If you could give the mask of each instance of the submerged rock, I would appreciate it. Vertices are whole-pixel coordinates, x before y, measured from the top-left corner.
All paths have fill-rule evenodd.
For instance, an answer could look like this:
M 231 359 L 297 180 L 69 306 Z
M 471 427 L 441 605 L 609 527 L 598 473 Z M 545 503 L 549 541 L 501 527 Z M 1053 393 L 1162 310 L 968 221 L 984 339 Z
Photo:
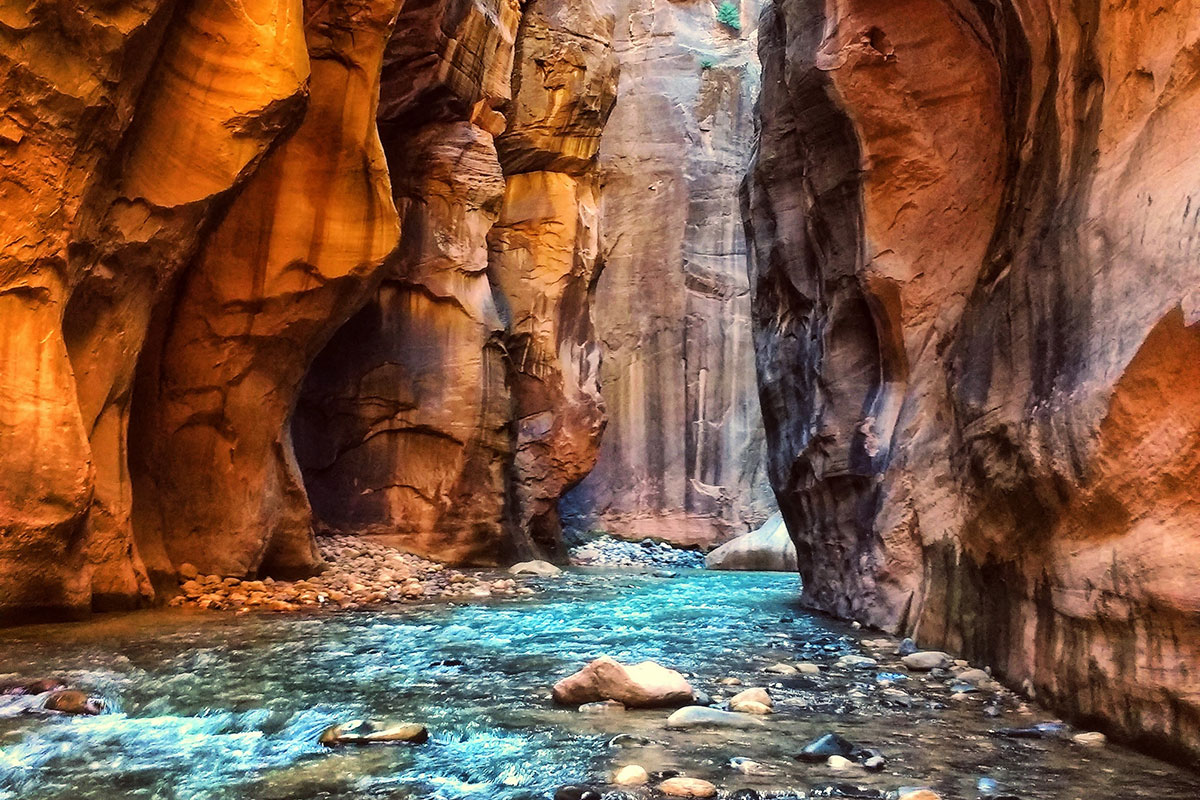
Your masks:
M 752 728 L 762 726 L 763 722 L 755 716 L 747 714 L 725 711 L 702 706 L 689 706 L 672 713 L 666 723 L 667 728 L 676 730 L 694 728 Z
M 103 699 L 90 696 L 81 691 L 65 689 L 52 691 L 41 705 L 45 710 L 72 715 L 97 715 L 103 713 L 105 706 Z
M 325 746 L 407 743 L 418 744 L 426 742 L 429 737 L 426 727 L 418 723 L 383 723 L 360 720 L 353 720 L 348 722 L 336 724 L 328 727 L 321 734 L 318 741 Z
M 601 800 L 602 796 L 600 791 L 590 786 L 582 785 L 569 785 L 558 788 L 554 795 L 554 800 Z
M 1033 739 L 1048 739 L 1059 738 L 1065 733 L 1066 727 L 1062 722 L 1042 722 L 1029 727 L 1004 728 L 990 731 L 990 735 L 1006 738 Z
M 582 713 L 591 714 L 622 713 L 626 711 L 626 707 L 622 702 L 611 700 L 581 704 L 577 710 Z
M 647 661 L 631 666 L 624 665 L 607 656 L 592 661 L 582 670 L 557 682 L 553 688 L 554 702 L 564 705 L 578 705 L 605 700 L 616 700 L 628 707 L 641 708 L 683 706 L 693 701 L 693 689 L 681 673 L 664 667 L 652 661 Z

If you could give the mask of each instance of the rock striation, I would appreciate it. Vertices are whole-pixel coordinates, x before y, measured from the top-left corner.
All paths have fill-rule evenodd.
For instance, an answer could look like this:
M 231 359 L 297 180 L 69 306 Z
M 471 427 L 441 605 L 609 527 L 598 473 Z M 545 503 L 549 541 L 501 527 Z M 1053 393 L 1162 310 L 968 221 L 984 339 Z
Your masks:
M 1189 675 L 1200 654 L 1196 557 L 1200 552 L 1200 199 L 1195 192 L 1200 168 L 1186 145 L 1200 109 L 1200 6 L 1193 0 L 1174 3 L 1069 4 L 1051 0 L 924 1 L 902 4 L 775 0 L 765 14 L 759 42 L 764 72 L 759 153 L 744 195 L 752 237 L 755 337 L 772 483 L 797 546 L 809 604 L 982 661 L 1074 716 L 1105 720 L 1112 733 L 1200 755 L 1200 706 Z
M 594 463 L 607 418 L 599 390 L 600 347 L 595 338 L 591 312 L 595 285 L 600 269 L 596 159 L 601 134 L 615 103 L 619 68 L 612 52 L 613 18 L 592 0 L 533 0 L 525 6 L 515 63 L 508 127 L 496 141 L 506 181 L 499 219 L 490 234 L 489 274 L 503 305 L 515 434 L 512 496 L 515 524 L 532 549 L 558 560 L 566 560 L 558 508 L 559 499 L 588 474 Z
M 620 0 L 612 4 L 617 20 L 614 50 L 621 67 L 620 98 L 599 143 L 604 271 L 596 283 L 594 311 L 598 338 L 604 348 L 599 383 L 610 416 L 595 468 L 563 504 L 571 526 L 584 530 L 600 529 L 637 540 L 649 536 L 683 546 L 709 547 L 760 525 L 775 507 L 765 468 L 765 447 L 757 396 L 744 237 L 737 188 L 749 164 L 754 137 L 753 107 L 758 90 L 757 0 L 740 2 L 741 29 L 718 23 L 715 3 Z

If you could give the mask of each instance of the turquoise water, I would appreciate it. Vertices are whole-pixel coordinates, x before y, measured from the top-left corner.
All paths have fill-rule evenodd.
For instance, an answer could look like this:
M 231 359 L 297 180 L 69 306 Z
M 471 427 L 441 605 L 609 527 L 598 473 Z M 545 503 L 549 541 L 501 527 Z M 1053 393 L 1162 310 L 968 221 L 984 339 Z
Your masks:
M 322 798 L 512 799 L 545 797 L 561 784 L 602 777 L 617 765 L 636 761 L 651 769 L 678 769 L 733 789 L 813 791 L 848 779 L 791 758 L 811 737 L 830 729 L 882 750 L 890 760 L 884 774 L 854 775 L 853 784 L 884 791 L 928 783 L 950 798 L 974 799 L 979 778 L 992 778 L 1028 800 L 1152 797 L 1156 800 L 1200 798 L 1200 777 L 1115 747 L 1092 752 L 1066 742 L 1012 742 L 985 736 L 989 726 L 1021 724 L 1025 717 L 1015 710 L 1000 722 L 954 703 L 940 687 L 904 687 L 924 703 L 916 709 L 893 707 L 882 700 L 872 672 L 841 674 L 832 671 L 774 688 L 778 712 L 757 732 L 675 733 L 664 730 L 664 710 L 590 716 L 549 703 L 549 686 L 602 653 L 624 660 L 653 659 L 689 674 L 697 687 L 720 694 L 722 676 L 739 676 L 747 686 L 766 683 L 761 668 L 783 658 L 829 662 L 859 648 L 857 633 L 797 609 L 797 578 L 787 575 L 686 572 L 675 578 L 619 574 L 568 574 L 537 596 L 477 605 L 409 607 L 391 611 L 290 616 L 158 611 L 110 617 L 86 624 L 18 629 L 0 633 L 0 674 L 64 677 L 105 696 L 112 712 L 96 717 L 19 717 L 0 720 L 0 799 L 77 800 L 128 798 L 179 800 Z M 426 723 L 433 736 L 427 745 L 327 750 L 315 741 L 327 724 L 359 717 L 404 719 Z M 762 761 L 767 773 L 742 777 L 725 766 L 733 755 Z M 626 749 L 607 745 L 617 733 L 635 733 L 654 742 Z

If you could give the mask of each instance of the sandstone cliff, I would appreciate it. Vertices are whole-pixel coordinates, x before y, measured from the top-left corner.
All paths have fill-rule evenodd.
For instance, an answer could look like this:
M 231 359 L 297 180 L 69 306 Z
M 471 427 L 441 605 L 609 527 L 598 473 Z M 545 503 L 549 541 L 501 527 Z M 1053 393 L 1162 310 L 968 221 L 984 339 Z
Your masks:
M 808 603 L 983 660 L 1071 714 L 1104 719 L 1113 733 L 1171 743 L 1200 755 L 1200 703 L 1189 678 L 1200 651 L 1200 589 L 1200 359 L 1200 168 L 1189 142 L 1200 108 L 1200 4 L 1194 1 L 1066 4 L 1052 0 L 921 0 L 904 4 L 775 0 L 764 20 L 760 51 L 764 66 L 760 152 L 746 195 L 756 255 L 753 273 L 755 332 L 772 481 L 798 547 Z
M 759 82 L 756 1 L 741 2 L 741 29 L 718 23 L 715 4 L 706 0 L 660 3 L 643 0 L 614 2 L 616 22 L 615 54 L 621 65 L 620 99 L 600 141 L 601 223 L 605 268 L 597 283 L 594 317 L 604 354 L 599 381 L 610 417 L 595 468 L 564 504 L 573 526 L 639 538 L 651 536 L 683 544 L 712 545 L 757 526 L 775 508 L 765 470 L 765 449 L 756 388 L 745 245 L 737 192 L 750 160 L 754 136 L 753 110 Z

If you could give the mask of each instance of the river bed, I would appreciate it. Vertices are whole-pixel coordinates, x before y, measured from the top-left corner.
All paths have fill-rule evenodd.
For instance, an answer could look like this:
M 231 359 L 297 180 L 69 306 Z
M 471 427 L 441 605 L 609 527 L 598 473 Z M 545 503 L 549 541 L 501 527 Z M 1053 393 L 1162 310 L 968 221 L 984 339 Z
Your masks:
M 915 675 L 894 683 L 915 701 L 911 708 L 887 698 L 876 671 L 831 668 L 842 655 L 863 652 L 868 634 L 800 610 L 794 575 L 681 570 L 675 577 L 579 570 L 543 582 L 545 591 L 533 596 L 469 605 L 427 604 L 373 611 L 246 615 L 167 609 L 108 616 L 86 623 L 0 631 L 0 676 L 61 677 L 104 696 L 110 712 L 94 717 L 19 716 L 0 720 L 0 800 L 250 800 L 417 798 L 432 800 L 529 800 L 551 796 L 557 786 L 584 781 L 601 785 L 615 767 L 630 763 L 712 780 L 725 794 L 744 789 L 800 796 L 887 794 L 905 787 L 930 786 L 948 800 L 1007 794 L 1026 800 L 1194 800 L 1200 796 L 1200 776 L 1117 746 L 1086 748 L 1066 739 L 1012 740 L 989 735 L 990 730 L 1053 718 L 1011 696 L 951 698 L 942 681 Z M 669 711 L 652 710 L 592 715 L 553 706 L 550 685 L 601 654 L 627 661 L 650 659 L 685 672 L 695 687 L 720 697 L 749 686 L 769 686 L 778 711 L 753 731 L 673 732 L 663 726 Z M 325 726 L 356 717 L 422 721 L 433 735 L 425 745 L 327 750 L 316 739 Z M 884 771 L 841 773 L 794 759 L 805 743 L 828 730 L 885 753 Z M 777 661 L 811 661 L 823 665 L 822 674 L 781 679 L 762 670 Z M 745 776 L 727 766 L 734 757 L 751 758 L 765 769 Z M 622 732 L 649 739 L 650 744 L 609 744 Z M 997 718 L 983 712 L 987 704 L 1001 708 Z M 742 687 L 719 683 L 733 676 Z

